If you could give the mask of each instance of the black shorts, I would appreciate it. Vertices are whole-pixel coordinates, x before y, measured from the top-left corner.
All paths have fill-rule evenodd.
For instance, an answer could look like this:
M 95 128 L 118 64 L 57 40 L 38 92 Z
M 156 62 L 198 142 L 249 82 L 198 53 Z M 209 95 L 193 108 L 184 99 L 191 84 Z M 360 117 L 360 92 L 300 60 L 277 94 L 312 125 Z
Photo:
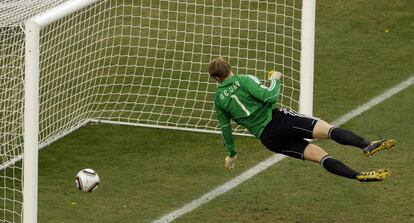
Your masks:
M 266 146 L 269 150 L 299 159 L 304 159 L 304 151 L 309 143 L 306 139 L 313 139 L 313 130 L 318 120 L 318 118 L 308 117 L 289 109 L 284 108 L 280 110 L 275 109 L 272 113 L 272 120 L 267 124 L 260 137 L 262 144 Z

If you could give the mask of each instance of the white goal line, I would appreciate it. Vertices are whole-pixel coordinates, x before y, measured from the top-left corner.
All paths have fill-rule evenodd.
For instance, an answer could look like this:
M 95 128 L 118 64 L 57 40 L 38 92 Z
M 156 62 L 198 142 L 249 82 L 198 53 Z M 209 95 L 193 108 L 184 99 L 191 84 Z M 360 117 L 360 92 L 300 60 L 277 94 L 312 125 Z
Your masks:
M 152 222 L 155 223 L 166 223 L 171 222 L 180 217 L 190 212 L 204 204 L 227 192 L 261 172 L 265 170 L 269 167 L 284 159 L 286 156 L 280 154 L 276 154 L 244 172 L 238 176 L 198 198 L 178 209 L 169 213 Z M 366 111 L 379 104 L 396 94 L 414 84 L 414 74 L 413 76 L 394 86 L 388 90 L 353 110 L 342 116 L 336 120 L 332 122 L 333 125 L 338 126 L 342 125 Z

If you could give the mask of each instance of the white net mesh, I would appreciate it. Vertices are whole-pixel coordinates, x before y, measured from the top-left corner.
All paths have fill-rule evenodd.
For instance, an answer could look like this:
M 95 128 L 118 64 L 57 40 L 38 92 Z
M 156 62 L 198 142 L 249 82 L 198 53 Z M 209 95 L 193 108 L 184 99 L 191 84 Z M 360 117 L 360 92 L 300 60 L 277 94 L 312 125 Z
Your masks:
M 0 1 L 0 222 L 21 222 L 22 212 L 22 165 L 19 161 L 23 152 L 23 103 L 24 55 L 24 30 L 23 23 L 29 18 L 47 9 L 51 8 L 64 2 L 63 0 L 46 1 L 20 0 Z
M 158 0 L 146 1 L 108 0 L 99 2 L 41 29 L 40 88 L 40 143 L 42 147 L 92 120 L 105 120 L 110 122 L 215 131 L 219 130 L 213 109 L 213 96 L 217 84 L 208 75 L 207 68 L 210 61 L 218 55 L 227 58 L 232 65 L 235 73 L 256 75 L 263 80 L 266 70 L 275 69 L 285 73 L 284 84 L 280 105 L 298 109 L 299 85 L 301 6 L 301 0 L 249 1 L 219 1 L 197 0 L 176 1 Z M 23 138 L 22 133 L 23 111 L 24 32 L 23 21 L 65 1 L 13 1 L 0 2 L 0 76 L 0 147 L 1 162 L 0 183 L 0 218 L 5 222 L 19 222 L 21 218 L 21 162 L 14 162 L 21 158 Z M 246 129 L 236 128 L 235 132 L 244 134 Z
M 207 74 L 208 63 L 215 57 L 220 56 L 227 58 L 233 66 L 236 73 L 259 75 L 262 79 L 266 71 L 273 68 L 286 74 L 281 105 L 297 109 L 298 104 L 300 49 L 300 1 L 275 1 L 270 3 L 263 1 L 153 1 L 132 2 L 124 1 L 122 8 L 117 8 L 114 22 L 118 25 L 114 36 L 110 38 L 113 44 L 107 54 L 110 72 L 105 73 L 107 82 L 102 82 L 102 93 L 111 92 L 102 96 L 100 103 L 104 104 L 94 118 L 122 122 L 212 130 L 219 130 L 213 110 L 213 94 L 217 85 Z M 245 133 L 245 129 L 237 128 L 236 132 Z
M 23 77 L 22 66 L 24 55 L 22 48 L 24 40 L 24 36 L 19 26 L 2 26 L 0 29 L 0 221 L 5 222 L 15 222 L 15 220 L 20 219 L 21 213 L 21 178 L 22 172 L 21 163 L 15 164 L 16 158 L 22 153 L 23 143 L 22 131 L 23 111 L 23 102 L 22 98 L 23 94 Z

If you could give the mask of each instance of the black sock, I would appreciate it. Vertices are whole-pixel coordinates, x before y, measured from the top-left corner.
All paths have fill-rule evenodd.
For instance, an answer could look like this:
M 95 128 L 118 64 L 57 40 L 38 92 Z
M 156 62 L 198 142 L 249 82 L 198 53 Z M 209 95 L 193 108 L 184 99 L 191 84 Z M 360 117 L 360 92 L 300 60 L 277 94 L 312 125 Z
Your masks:
M 332 127 L 329 131 L 328 135 L 330 136 L 328 137 L 339 143 L 345 145 L 349 145 L 357 147 L 362 149 L 368 146 L 369 142 L 363 138 L 352 132 L 338 127 Z
M 352 179 L 356 179 L 356 177 L 358 174 L 358 172 L 352 169 L 343 163 L 338 160 L 335 159 L 328 155 L 321 159 L 320 163 L 325 169 L 334 174 L 337 175 Z

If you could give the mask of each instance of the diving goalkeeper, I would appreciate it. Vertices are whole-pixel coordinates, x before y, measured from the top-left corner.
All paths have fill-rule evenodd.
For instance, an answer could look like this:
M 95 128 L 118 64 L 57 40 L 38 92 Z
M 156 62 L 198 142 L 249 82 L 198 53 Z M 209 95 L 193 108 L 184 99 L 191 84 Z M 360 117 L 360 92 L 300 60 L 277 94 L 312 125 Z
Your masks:
M 225 147 L 228 151 L 225 160 L 225 167 L 231 171 L 234 167 L 237 155 L 231 129 L 231 120 L 247 128 L 249 132 L 261 140 L 262 144 L 271 151 L 299 159 L 320 163 L 327 171 L 340 176 L 361 181 L 380 181 L 389 177 L 390 173 L 388 169 L 382 169 L 365 172 L 356 171 L 329 155 L 320 147 L 304 139 L 331 139 L 341 144 L 353 146 L 361 149 L 366 156 L 371 156 L 380 151 L 390 149 L 396 144 L 395 140 L 368 141 L 352 132 L 332 125 L 322 120 L 311 117 L 307 117 L 287 108 L 273 109 L 280 94 L 282 73 L 271 71 L 267 74 L 271 86 L 265 86 L 255 77 L 251 75 L 239 75 L 233 74 L 231 66 L 224 58 L 216 58 L 209 64 L 209 73 L 219 84 L 215 94 L 215 106 L 217 118 L 220 124 Z

